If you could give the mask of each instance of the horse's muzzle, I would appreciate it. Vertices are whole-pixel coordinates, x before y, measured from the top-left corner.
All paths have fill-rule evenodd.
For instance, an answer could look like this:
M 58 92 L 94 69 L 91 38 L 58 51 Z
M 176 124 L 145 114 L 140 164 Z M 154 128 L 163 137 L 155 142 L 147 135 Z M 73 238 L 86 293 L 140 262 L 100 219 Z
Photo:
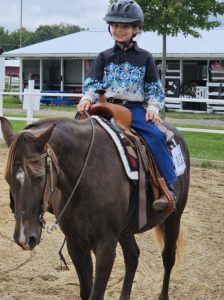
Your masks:
M 42 230 L 42 228 L 40 225 L 34 230 L 29 230 L 26 234 L 24 228 L 20 228 L 20 230 L 16 229 L 15 228 L 14 237 L 15 242 L 25 250 L 32 250 L 39 244 Z
M 34 236 L 31 236 L 27 238 L 25 243 L 20 241 L 15 238 L 14 238 L 16 243 L 20 246 L 21 246 L 23 250 L 33 250 L 39 243 L 39 238 L 38 238 Z

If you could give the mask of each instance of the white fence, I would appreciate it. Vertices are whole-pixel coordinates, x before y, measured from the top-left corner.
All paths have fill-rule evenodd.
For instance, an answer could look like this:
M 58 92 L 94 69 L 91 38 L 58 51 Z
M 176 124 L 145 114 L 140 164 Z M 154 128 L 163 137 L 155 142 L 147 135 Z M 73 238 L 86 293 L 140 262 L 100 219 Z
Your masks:
M 165 100 L 166 106 L 167 108 L 171 110 L 183 112 L 205 112 L 200 110 L 185 109 L 184 106 L 184 105 L 188 103 L 191 104 L 205 104 L 206 108 L 206 112 L 210 113 L 213 112 L 224 113 L 224 98 L 223 100 L 215 99 L 208 99 L 184 98 L 178 98 L 166 97 L 166 102 Z
M 33 112 L 38 105 L 39 105 L 41 96 L 64 97 L 75 98 L 79 98 L 83 95 L 76 93 L 77 94 L 71 93 L 41 93 L 36 90 L 29 90 L 25 92 L 0 92 L 0 116 L 3 116 L 3 95 L 11 95 L 22 96 L 27 99 L 26 103 L 28 103 L 25 108 L 27 112 L 27 117 L 8 117 L 8 119 L 15 120 L 25 120 L 28 124 L 36 119 L 33 118 Z M 183 109 L 183 103 L 206 103 L 208 107 L 207 112 L 212 112 L 212 109 L 209 110 L 211 104 L 220 105 L 219 108 L 224 111 L 224 100 L 203 99 L 199 99 L 195 100 L 196 99 L 180 98 L 176 98 L 166 97 L 166 106 L 177 111 L 189 112 Z M 177 127 L 181 131 L 200 132 L 213 133 L 224 134 L 224 130 L 215 130 L 207 129 L 191 128 Z M 2 133 L 0 129 L 0 138 L 2 138 Z M 213 111 L 215 110 L 213 106 Z
M 6 91 L 15 92 L 19 92 L 19 77 L 15 77 L 7 76 L 6 74 L 5 79 L 5 89 Z

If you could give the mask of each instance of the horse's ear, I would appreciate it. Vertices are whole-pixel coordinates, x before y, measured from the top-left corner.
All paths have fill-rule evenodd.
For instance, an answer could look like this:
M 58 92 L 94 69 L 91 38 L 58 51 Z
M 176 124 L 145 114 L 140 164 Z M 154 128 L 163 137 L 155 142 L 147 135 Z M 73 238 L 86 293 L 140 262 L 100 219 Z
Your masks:
M 9 147 L 16 136 L 13 132 L 13 128 L 12 128 L 11 124 L 8 119 L 4 118 L 5 117 L 0 117 L 2 133 L 3 133 L 3 137 L 8 147 Z
M 38 149 L 43 150 L 45 146 L 49 140 L 51 136 L 55 126 L 57 125 L 55 123 L 49 127 L 44 131 L 37 137 L 35 137 L 34 141 Z

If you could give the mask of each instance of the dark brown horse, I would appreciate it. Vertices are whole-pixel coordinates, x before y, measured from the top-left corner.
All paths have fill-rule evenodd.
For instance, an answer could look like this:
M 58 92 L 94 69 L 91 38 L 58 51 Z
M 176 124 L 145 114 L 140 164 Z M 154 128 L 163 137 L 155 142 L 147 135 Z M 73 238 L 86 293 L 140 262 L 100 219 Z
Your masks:
M 5 141 L 10 146 L 6 169 L 6 176 L 10 189 L 11 207 L 15 215 L 15 223 L 14 240 L 24 249 L 32 250 L 40 241 L 42 226 L 42 215 L 46 209 L 53 211 L 66 238 L 67 248 L 77 272 L 80 283 L 80 295 L 82 300 L 99 300 L 103 299 L 108 280 L 114 263 L 117 243 L 119 242 L 123 250 L 125 265 L 125 274 L 120 299 L 125 300 L 130 299 L 131 290 L 140 252 L 133 234 L 148 230 L 158 225 L 163 233 L 164 245 L 162 256 L 165 270 L 162 289 L 159 299 L 163 300 L 168 299 L 168 289 L 171 270 L 175 262 L 176 244 L 179 235 L 180 221 L 187 199 L 189 184 L 189 156 L 186 144 L 176 131 L 176 140 L 181 146 L 187 168 L 184 174 L 179 177 L 179 183 L 180 191 L 177 203 L 177 210 L 173 213 L 153 211 L 150 199 L 147 206 L 148 224 L 139 231 L 134 219 L 138 219 L 135 214 L 133 196 L 135 190 L 133 182 L 128 179 L 113 141 L 95 120 L 89 119 L 84 120 L 58 119 L 45 119 L 34 123 L 25 128 L 20 134 L 14 135 L 10 122 L 2 116 L 1 121 L 2 130 Z M 93 277 L 93 265 L 91 257 L 91 251 L 95 253 L 96 261 L 95 273 Z M 149 188 L 149 197 L 151 192 Z

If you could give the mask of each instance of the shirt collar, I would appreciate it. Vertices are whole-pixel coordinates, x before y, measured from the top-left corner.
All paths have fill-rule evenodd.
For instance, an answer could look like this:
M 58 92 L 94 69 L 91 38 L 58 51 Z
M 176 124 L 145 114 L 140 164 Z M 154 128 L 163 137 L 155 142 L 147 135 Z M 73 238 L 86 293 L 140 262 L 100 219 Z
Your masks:
M 136 41 L 133 41 L 133 46 L 129 49 L 133 49 L 137 51 L 137 52 L 141 52 L 141 50 L 138 45 Z M 113 52 L 114 52 L 119 49 L 121 50 L 121 48 L 119 48 L 116 44 L 116 42 L 113 47 Z

